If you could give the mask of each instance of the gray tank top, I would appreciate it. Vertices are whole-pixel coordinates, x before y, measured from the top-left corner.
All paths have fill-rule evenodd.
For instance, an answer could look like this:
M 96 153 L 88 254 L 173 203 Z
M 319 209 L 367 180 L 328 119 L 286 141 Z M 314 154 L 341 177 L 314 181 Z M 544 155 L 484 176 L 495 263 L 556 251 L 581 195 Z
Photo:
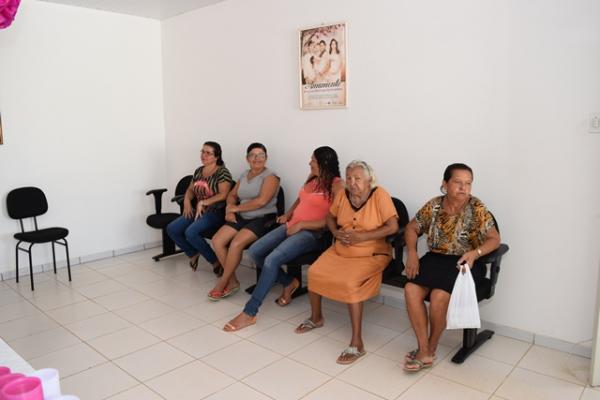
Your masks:
M 237 194 L 241 205 L 259 196 L 264 180 L 269 176 L 273 175 L 277 177 L 277 174 L 267 168 L 261 173 L 253 178 L 249 181 L 247 177 L 249 170 L 244 172 L 239 179 L 240 184 L 239 185 Z M 251 219 L 261 217 L 267 214 L 277 213 L 276 203 L 277 199 L 277 194 L 275 194 L 264 207 L 252 211 L 240 212 L 241 216 L 246 219 Z

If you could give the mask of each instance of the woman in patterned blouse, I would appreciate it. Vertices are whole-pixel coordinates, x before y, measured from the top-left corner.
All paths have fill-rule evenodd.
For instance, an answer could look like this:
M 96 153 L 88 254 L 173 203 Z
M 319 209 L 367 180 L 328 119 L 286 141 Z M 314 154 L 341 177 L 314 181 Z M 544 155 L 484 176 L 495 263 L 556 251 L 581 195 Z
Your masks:
M 445 169 L 441 190 L 444 195 L 433 198 L 424 205 L 406 227 L 405 235 L 407 251 L 406 274 L 409 281 L 405 287 L 405 296 L 409 317 L 418 342 L 418 348 L 406 354 L 404 370 L 414 372 L 432 366 L 437 346 L 446 324 L 446 314 L 451 294 L 460 266 L 465 262 L 471 269 L 475 283 L 485 278 L 485 265 L 477 262 L 478 258 L 497 249 L 500 244 L 500 237 L 493 216 L 482 202 L 471 194 L 473 175 L 472 169 L 464 164 L 452 164 Z M 417 238 L 426 233 L 429 252 L 419 259 L 417 252 Z M 430 301 L 429 316 L 424 301 L 429 296 Z
M 203 237 L 203 233 L 216 230 L 224 224 L 225 208 L 225 200 L 232 186 L 233 181 L 230 172 L 225 166 L 222 157 L 221 147 L 217 142 L 204 142 L 201 152 L 201 157 L 202 166 L 196 169 L 189 187 L 186 191 L 183 203 L 183 215 L 172 222 L 167 226 L 167 233 L 173 240 L 185 253 L 190 259 L 189 263 L 191 268 L 196 270 L 200 255 L 213 266 L 213 271 L 219 275 L 222 268 L 214 252 Z

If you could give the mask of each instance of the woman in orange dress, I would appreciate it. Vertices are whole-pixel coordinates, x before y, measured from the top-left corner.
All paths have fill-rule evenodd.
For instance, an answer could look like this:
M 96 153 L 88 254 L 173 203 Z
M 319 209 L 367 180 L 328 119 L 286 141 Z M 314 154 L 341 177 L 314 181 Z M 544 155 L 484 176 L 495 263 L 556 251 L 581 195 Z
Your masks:
M 326 219 L 327 225 L 335 238 L 335 242 L 308 270 L 308 285 L 311 307 L 311 316 L 296 328 L 296 333 L 304 333 L 323 326 L 324 320 L 322 313 L 321 300 L 323 296 L 348 304 L 352 328 L 352 337 L 349 345 L 338 357 L 337 362 L 341 364 L 350 364 L 365 354 L 361 331 L 363 305 L 364 301 L 378 294 L 381 285 L 382 273 L 391 260 L 392 252 L 390 244 L 386 242 L 386 237 L 398 231 L 398 217 L 390 195 L 382 188 L 377 186 L 372 168 L 363 161 L 352 161 L 346 169 L 346 191 L 341 191 L 336 195 Z

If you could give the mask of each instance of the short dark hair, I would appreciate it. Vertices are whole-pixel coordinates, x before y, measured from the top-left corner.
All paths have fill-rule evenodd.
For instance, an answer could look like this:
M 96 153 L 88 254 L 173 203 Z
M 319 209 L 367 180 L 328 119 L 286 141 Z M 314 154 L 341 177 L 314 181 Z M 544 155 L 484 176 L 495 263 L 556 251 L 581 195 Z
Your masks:
M 452 177 L 454 171 L 457 170 L 464 170 L 469 171 L 472 177 L 473 177 L 473 172 L 471 168 L 467 165 L 463 163 L 453 163 L 446 167 L 443 177 L 444 182 L 448 182 Z
M 225 164 L 224 163 L 222 156 L 222 151 L 221 146 L 217 142 L 211 141 L 206 141 L 203 145 L 211 147 L 213 149 L 214 155 L 217 159 L 217 160 L 216 164 L 220 166 Z
M 252 143 L 247 147 L 247 154 L 249 154 L 253 149 L 258 148 L 262 149 L 263 150 L 265 154 L 267 154 L 267 150 L 265 146 L 261 143 L 256 142 Z

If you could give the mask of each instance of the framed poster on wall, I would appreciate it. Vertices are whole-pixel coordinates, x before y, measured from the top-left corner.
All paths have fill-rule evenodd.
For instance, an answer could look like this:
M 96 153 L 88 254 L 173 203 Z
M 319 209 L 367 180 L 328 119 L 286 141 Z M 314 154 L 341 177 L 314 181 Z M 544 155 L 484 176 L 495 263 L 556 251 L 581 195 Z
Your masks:
M 342 108 L 347 106 L 347 27 L 346 22 L 307 28 L 299 30 L 299 49 L 300 108 L 304 110 L 317 109 Z

